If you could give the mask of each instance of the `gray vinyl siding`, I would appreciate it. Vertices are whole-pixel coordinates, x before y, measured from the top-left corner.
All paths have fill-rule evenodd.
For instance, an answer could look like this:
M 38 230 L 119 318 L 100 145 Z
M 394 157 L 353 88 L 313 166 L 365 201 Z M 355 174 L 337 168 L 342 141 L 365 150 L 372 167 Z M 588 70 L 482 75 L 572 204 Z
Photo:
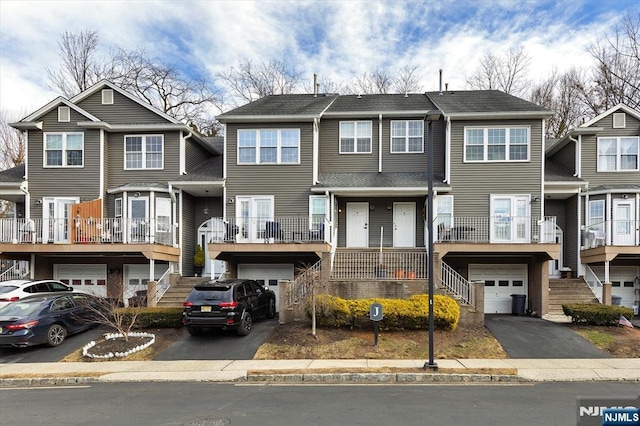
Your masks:
M 582 244 L 580 232 L 578 230 L 578 219 L 576 213 L 578 210 L 578 197 L 577 195 L 565 200 L 566 222 L 563 231 L 564 266 L 570 267 L 574 271 L 578 271 L 578 253 Z
M 42 117 L 43 131 L 29 131 L 28 139 L 29 179 L 29 189 L 31 196 L 31 216 L 35 218 L 42 216 L 42 205 L 34 203 L 43 197 L 80 197 L 80 201 L 88 201 L 100 197 L 100 131 L 79 128 L 75 123 L 86 120 L 86 118 L 71 109 L 71 122 L 62 123 L 58 122 L 58 110 L 55 108 Z M 83 167 L 64 167 L 44 168 L 44 133 L 50 132 L 80 132 L 84 134 L 83 161 Z
M 323 119 L 320 125 L 319 160 L 319 165 L 320 173 L 368 172 L 374 172 L 378 171 L 378 158 L 379 148 L 378 141 L 379 127 L 377 119 L 360 119 L 355 118 L 351 119 Z M 372 124 L 372 134 L 371 153 L 356 153 L 340 154 L 340 149 L 339 130 L 341 121 L 370 121 Z M 411 171 L 406 169 L 403 171 Z
M 194 197 L 182 191 L 182 206 L 180 206 L 182 210 L 182 221 L 179 225 L 183 228 L 181 247 L 182 259 L 182 276 L 193 276 L 193 256 L 195 252 L 195 248 L 197 235 L 197 229 L 200 223 L 199 221 L 196 225 L 195 214 L 195 205 Z
M 428 140 L 428 123 L 424 122 L 423 148 L 423 153 L 419 154 L 413 153 L 391 153 L 391 138 L 390 133 L 391 121 L 410 120 L 417 120 L 412 118 L 402 119 L 383 119 L 383 172 L 426 172 L 428 158 L 427 154 L 428 148 L 427 144 Z M 434 170 L 437 174 L 444 170 L 444 157 L 445 143 L 444 120 L 434 122 L 432 127 L 434 143 L 433 147 L 434 159 Z
M 185 141 L 186 160 L 185 163 L 185 170 L 188 172 L 192 170 L 203 162 L 210 158 L 212 154 L 199 144 L 195 142 L 190 138 Z
M 506 120 L 504 121 L 453 121 L 451 128 L 451 185 L 453 189 L 454 201 L 454 216 L 467 217 L 484 217 L 489 215 L 490 203 L 490 195 L 506 194 L 523 195 L 529 194 L 541 196 L 542 166 L 541 162 L 542 150 L 542 124 L 540 120 Z M 530 153 L 528 162 L 480 162 L 464 163 L 464 130 L 466 126 L 479 127 L 506 126 L 530 126 Z M 540 203 L 531 203 L 531 216 L 541 216 Z
M 614 185 L 627 184 L 636 184 L 640 183 L 640 171 L 618 172 L 597 172 L 597 139 L 604 137 L 640 136 L 640 121 L 636 119 L 628 114 L 626 116 L 626 127 L 622 129 L 616 129 L 612 128 L 613 114 L 610 114 L 592 125 L 595 127 L 603 127 L 604 130 L 596 135 L 582 136 L 582 178 L 589 182 L 589 187 L 608 184 Z
M 233 198 L 239 195 L 274 195 L 274 202 L 275 216 L 288 216 L 308 213 L 309 198 L 312 179 L 313 136 L 311 123 L 262 123 L 258 124 L 228 124 L 226 153 L 227 157 L 227 175 L 226 180 L 227 198 Z M 237 165 L 237 129 L 267 129 L 265 128 L 286 129 L 300 129 L 300 164 L 261 165 Z M 235 204 L 228 204 L 227 215 L 235 215 Z
M 102 91 L 100 90 L 78 103 L 78 106 L 105 122 L 112 124 L 150 124 L 167 123 L 168 120 L 126 97 L 114 90 L 114 104 L 102 105 Z M 85 117 L 84 121 L 88 121 Z
M 380 247 L 381 228 L 383 228 L 383 247 L 393 247 L 393 207 L 390 211 L 386 206 L 393 206 L 393 202 L 412 202 L 416 204 L 416 222 L 415 227 L 416 231 L 415 242 L 416 247 L 425 247 L 424 238 L 424 230 L 423 209 L 425 205 L 426 197 L 412 197 L 406 198 L 388 197 L 368 198 L 346 197 L 342 197 L 337 200 L 338 212 L 338 247 L 346 247 L 347 213 L 347 203 L 352 202 L 367 202 L 375 208 L 369 211 L 369 223 L 368 227 L 369 237 L 369 247 Z
M 570 142 L 561 149 L 550 158 L 554 162 L 564 166 L 574 174 L 576 166 L 575 164 L 576 150 L 576 145 L 574 142 Z
M 164 183 L 178 176 L 179 176 L 180 152 L 179 146 L 180 134 L 179 130 L 171 132 L 154 132 L 136 133 L 132 132 L 120 133 L 111 133 L 109 136 L 109 142 L 106 149 L 109 166 L 107 173 L 108 175 L 109 188 L 117 187 L 129 183 L 134 183 L 138 182 L 145 183 L 157 182 Z M 138 135 L 155 135 L 164 134 L 164 168 L 161 170 L 138 169 L 134 170 L 125 170 L 124 165 L 124 140 L 125 136 Z

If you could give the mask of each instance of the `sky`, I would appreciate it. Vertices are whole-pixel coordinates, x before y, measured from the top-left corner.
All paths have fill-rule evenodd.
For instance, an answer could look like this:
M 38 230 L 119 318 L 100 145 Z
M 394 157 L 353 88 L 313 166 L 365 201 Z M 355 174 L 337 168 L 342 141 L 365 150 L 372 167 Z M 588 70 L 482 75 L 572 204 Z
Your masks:
M 132 50 L 139 48 L 187 73 L 199 73 L 215 82 L 215 75 L 246 59 L 256 62 L 283 60 L 301 70 L 310 88 L 314 73 L 334 81 L 344 81 L 377 68 L 393 70 L 408 66 L 417 66 L 423 91 L 438 90 L 440 68 L 449 89 L 465 89 L 465 75 L 472 73 L 486 53 L 502 54 L 511 47 L 522 46 L 531 59 L 530 78 L 535 81 L 545 78 L 554 69 L 562 71 L 574 66 L 588 68 L 593 62 L 587 47 L 615 30 L 615 25 L 625 12 L 639 13 L 640 5 L 636 0 L 575 0 L 553 1 L 537 0 L 379 1 L 375 0 L 275 1 L 176 1 L 164 0 L 126 1 L 110 0 L 60 1 L 0 0 L 0 109 L 8 114 L 27 115 L 61 94 L 50 88 L 46 68 L 57 70 L 60 63 L 58 45 L 62 31 L 98 30 L 102 54 L 116 47 Z

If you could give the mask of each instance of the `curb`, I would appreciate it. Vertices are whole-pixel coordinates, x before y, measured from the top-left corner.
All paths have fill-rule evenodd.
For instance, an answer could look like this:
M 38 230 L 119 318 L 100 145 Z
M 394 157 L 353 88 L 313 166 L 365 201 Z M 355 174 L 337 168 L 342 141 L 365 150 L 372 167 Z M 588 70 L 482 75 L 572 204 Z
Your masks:
M 477 383 L 500 382 L 531 382 L 516 375 L 465 374 L 427 373 L 305 373 L 301 374 L 255 374 L 247 375 L 246 382 L 284 382 L 291 383 L 295 382 L 318 383 Z

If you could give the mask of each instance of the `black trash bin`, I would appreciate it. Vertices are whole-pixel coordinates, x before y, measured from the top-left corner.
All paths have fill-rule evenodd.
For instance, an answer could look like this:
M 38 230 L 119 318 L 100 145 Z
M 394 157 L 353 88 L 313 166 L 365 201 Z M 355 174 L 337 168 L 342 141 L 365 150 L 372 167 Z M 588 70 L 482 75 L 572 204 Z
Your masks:
M 612 303 L 610 303 L 614 306 L 621 306 L 621 301 L 622 297 L 621 296 L 613 295 L 611 297 Z
M 525 307 L 526 295 L 522 294 L 511 294 L 512 300 L 512 315 L 524 315 L 525 313 Z

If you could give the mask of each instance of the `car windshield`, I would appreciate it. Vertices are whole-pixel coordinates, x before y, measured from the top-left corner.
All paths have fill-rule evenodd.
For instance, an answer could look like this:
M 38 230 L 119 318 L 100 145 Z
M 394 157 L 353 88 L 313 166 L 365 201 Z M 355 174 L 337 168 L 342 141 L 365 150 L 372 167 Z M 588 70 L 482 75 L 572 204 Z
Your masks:
M 228 287 L 196 286 L 195 289 L 197 291 L 193 291 L 189 297 L 189 300 L 193 302 L 198 301 L 232 301 L 232 288 Z
M 25 317 L 29 316 L 38 311 L 42 309 L 42 301 L 34 302 L 23 302 L 17 301 L 4 306 L 0 308 L 0 316 L 15 317 Z
M 0 294 L 8 293 L 17 289 L 19 288 L 15 286 L 5 285 L 0 285 Z

